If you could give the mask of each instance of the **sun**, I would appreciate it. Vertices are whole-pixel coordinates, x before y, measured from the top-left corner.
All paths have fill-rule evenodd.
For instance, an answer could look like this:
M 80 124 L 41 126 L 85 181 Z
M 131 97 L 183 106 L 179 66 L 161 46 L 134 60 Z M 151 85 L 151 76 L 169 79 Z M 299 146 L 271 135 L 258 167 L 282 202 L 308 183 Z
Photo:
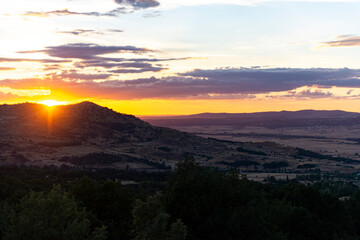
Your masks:
M 58 105 L 63 105 L 67 103 L 65 102 L 63 102 L 55 100 L 42 100 L 44 101 L 40 101 L 37 103 L 45 105 L 49 107 L 57 106 Z

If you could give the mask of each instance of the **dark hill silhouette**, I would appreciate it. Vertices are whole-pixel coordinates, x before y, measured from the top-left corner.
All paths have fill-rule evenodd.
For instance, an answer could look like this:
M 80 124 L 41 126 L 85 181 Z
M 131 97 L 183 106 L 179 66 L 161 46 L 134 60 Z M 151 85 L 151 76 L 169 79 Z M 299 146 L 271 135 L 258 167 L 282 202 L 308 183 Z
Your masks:
M 204 165 L 221 167 L 262 168 L 268 163 L 275 163 L 281 160 L 289 163 L 288 168 L 297 169 L 299 149 L 281 146 L 274 143 L 242 143 L 205 138 L 168 128 L 154 126 L 132 115 L 122 114 L 90 102 L 84 102 L 78 104 L 52 107 L 31 103 L 11 105 L 0 105 L 0 164 L 53 165 L 59 166 L 64 164 L 72 167 L 111 168 L 146 170 L 167 169 L 174 167 L 177 162 L 191 156 Z M 315 157 L 321 160 L 330 160 L 334 162 L 334 166 L 340 160 L 325 156 L 307 154 L 307 157 Z
M 141 118 L 154 125 L 167 127 L 178 126 L 218 126 L 223 125 L 240 126 L 238 127 L 246 126 L 279 127 L 299 127 L 319 125 L 331 126 L 334 125 L 345 125 L 360 124 L 360 113 L 352 112 L 348 112 L 336 110 L 332 111 L 306 110 L 299 111 L 264 112 L 252 113 L 204 113 L 192 115 L 179 116 L 149 117 L 145 117 Z

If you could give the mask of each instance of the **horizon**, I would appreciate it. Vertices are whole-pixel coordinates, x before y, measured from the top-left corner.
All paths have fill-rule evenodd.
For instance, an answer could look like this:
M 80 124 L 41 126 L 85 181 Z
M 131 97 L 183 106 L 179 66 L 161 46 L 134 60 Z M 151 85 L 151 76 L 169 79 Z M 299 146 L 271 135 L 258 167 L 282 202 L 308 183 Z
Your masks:
M 23 0 L 15 0 L 4 4 L 0 12 L 0 18 L 3 23 L 0 28 L 3 33 L 0 60 L 0 103 L 42 102 L 48 105 L 69 104 L 84 101 L 91 101 L 123 113 L 146 116 L 161 115 L 187 115 L 208 112 L 245 113 L 275 111 L 298 111 L 303 109 L 326 110 L 340 110 L 360 113 L 360 64 L 357 60 L 360 50 L 360 34 L 356 23 L 360 5 L 359 1 L 321 0 L 279 0 L 275 1 L 259 0 L 192 1 L 138 0 L 131 1 L 123 0 L 90 1 L 78 0 L 73 1 L 61 0 L 54 1 L 36 0 L 30 5 Z
M 291 111 L 287 110 L 272 111 L 250 112 L 202 112 L 191 114 L 175 115 L 168 115 L 170 114 L 164 115 L 137 115 L 131 114 L 139 118 L 155 118 L 172 117 L 193 116 L 207 114 L 246 114 L 267 113 L 279 113 L 286 112 L 291 113 L 307 111 L 331 112 L 342 111 L 340 112 L 353 113 L 359 113 L 360 115 L 360 112 L 354 112 L 346 111 L 335 109 L 329 110 L 305 109 L 302 109 L 298 110 Z M 85 103 L 90 103 L 95 104 L 98 106 L 108 108 L 118 113 L 123 114 L 127 114 L 127 113 L 120 111 L 118 111 L 107 106 L 97 104 L 97 103 L 89 101 L 84 101 L 72 103 L 62 103 L 64 102 L 53 103 L 53 100 L 46 100 L 42 102 L 30 102 L 6 103 L 0 104 L 0 107 L 4 105 L 13 105 L 30 104 L 34 104 L 43 105 L 43 106 L 52 108 L 73 105 L 77 105 Z

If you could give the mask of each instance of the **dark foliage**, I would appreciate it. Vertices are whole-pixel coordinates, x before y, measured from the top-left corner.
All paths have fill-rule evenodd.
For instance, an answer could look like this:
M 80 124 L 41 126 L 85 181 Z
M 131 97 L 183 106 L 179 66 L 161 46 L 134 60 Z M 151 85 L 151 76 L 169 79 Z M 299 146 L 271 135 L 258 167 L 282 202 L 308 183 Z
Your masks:
M 237 151 L 246 153 L 250 154 L 259 155 L 266 156 L 267 154 L 261 151 L 247 149 L 241 148 L 243 147 L 239 147 L 238 146 Z
M 109 169 L 92 172 L 80 171 L 66 168 L 60 169 L 50 167 L 41 169 L 12 167 L 0 168 L 0 239 L 37 239 L 46 239 L 46 234 L 55 234 L 58 238 L 95 239 L 182 239 L 195 240 L 276 239 L 357 239 L 360 235 L 360 190 L 354 185 L 348 182 L 322 181 L 309 186 L 283 182 L 279 184 L 275 181 L 270 184 L 261 184 L 242 179 L 235 172 L 227 173 L 201 167 L 189 159 L 179 163 L 174 173 L 143 173 L 127 171 L 118 171 Z M 122 186 L 119 179 L 137 181 L 136 185 Z M 348 200 L 340 201 L 339 197 L 352 195 Z M 62 187 L 52 187 L 57 184 Z
M 301 164 L 303 165 L 298 165 L 297 168 L 299 169 L 303 169 L 314 168 L 318 165 L 314 164 Z
M 275 169 L 287 167 L 290 165 L 287 162 L 283 161 L 277 161 L 279 162 L 274 161 L 273 162 L 265 163 L 263 165 L 264 169 Z
M 226 162 L 224 161 L 218 162 L 216 163 L 226 165 L 232 167 L 233 167 L 237 168 L 235 167 L 249 166 L 253 165 L 254 166 L 260 165 L 259 163 L 254 161 L 245 160 L 243 161 Z

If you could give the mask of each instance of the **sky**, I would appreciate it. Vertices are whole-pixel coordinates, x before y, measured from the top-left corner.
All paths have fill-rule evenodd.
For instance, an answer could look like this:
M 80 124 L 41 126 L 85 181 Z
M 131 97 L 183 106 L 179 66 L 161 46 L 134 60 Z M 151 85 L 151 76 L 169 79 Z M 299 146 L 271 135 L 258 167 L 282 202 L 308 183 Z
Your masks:
M 0 104 L 9 104 L 25 102 L 40 102 L 52 100 L 62 103 L 75 103 L 83 101 L 91 101 L 123 113 L 139 115 L 174 115 L 207 112 L 251 112 L 312 109 L 331 110 L 336 109 L 360 112 L 360 1 L 314 0 L 281 0 L 275 1 L 259 0 L 37 0 L 0 0 Z

